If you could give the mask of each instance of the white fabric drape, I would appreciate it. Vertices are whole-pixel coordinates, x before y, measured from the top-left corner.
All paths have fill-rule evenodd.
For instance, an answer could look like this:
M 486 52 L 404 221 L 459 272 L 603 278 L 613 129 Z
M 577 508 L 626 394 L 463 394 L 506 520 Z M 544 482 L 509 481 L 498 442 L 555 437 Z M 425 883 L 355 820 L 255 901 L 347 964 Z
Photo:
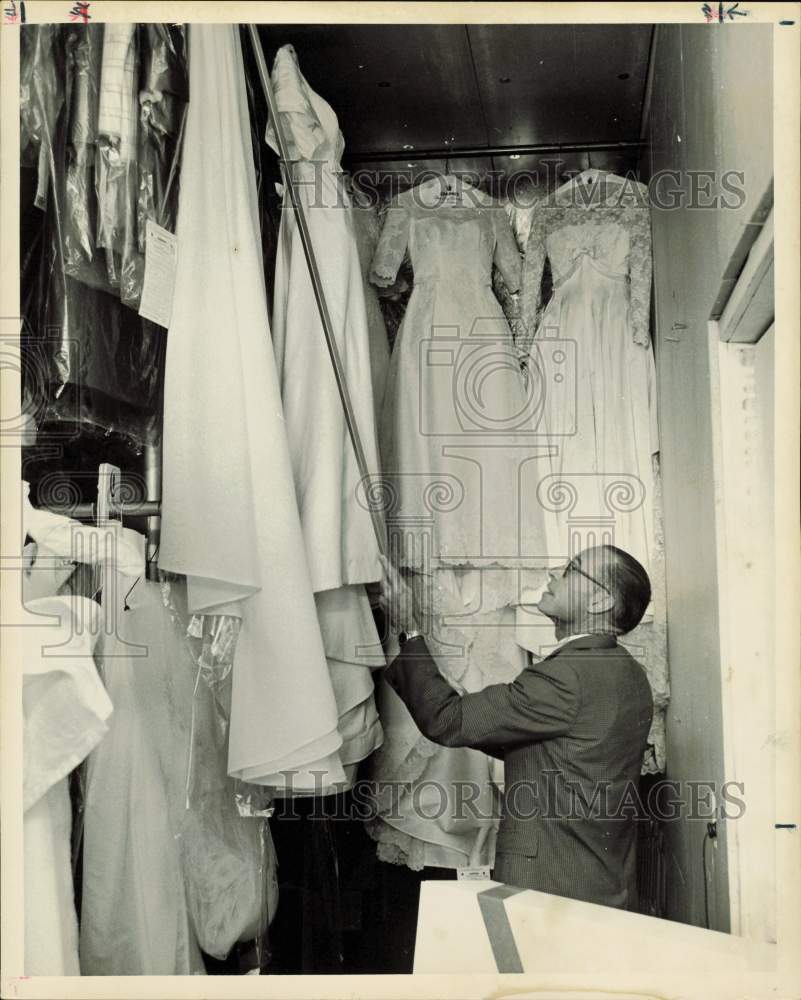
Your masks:
M 39 617 L 40 624 L 28 622 L 19 632 L 22 656 L 23 764 L 25 935 L 24 969 L 27 976 L 80 975 L 77 915 L 75 910 L 70 847 L 72 819 L 68 775 L 106 735 L 113 706 L 97 673 L 92 652 L 100 632 L 99 607 L 87 598 L 55 595 L 81 558 L 118 548 L 130 557 L 129 533 L 114 527 L 110 546 L 91 540 L 92 533 L 104 538 L 107 533 L 59 515 L 35 509 L 29 502 L 29 484 L 23 483 L 23 533 L 34 541 L 25 547 L 26 567 L 23 577 L 23 599 L 28 612 Z
M 328 782 L 345 779 L 338 754 L 337 710 L 317 618 L 299 519 L 268 320 L 242 54 L 236 26 L 192 25 L 190 31 L 190 102 L 186 126 L 177 230 L 178 260 L 172 318 L 167 345 L 164 418 L 164 470 L 160 567 L 188 576 L 190 611 L 202 613 L 235 613 L 243 617 L 234 665 L 228 773 L 255 782 L 279 786 L 306 780 L 277 771 L 325 769 Z
M 364 584 L 381 579 L 377 539 L 360 484 L 361 474 L 347 428 L 306 259 L 289 196 L 285 190 L 276 267 L 272 332 L 296 491 L 320 627 L 339 714 L 340 758 L 344 765 L 357 763 L 380 745 L 383 735 L 374 702 L 371 669 L 386 665 Z M 272 75 L 275 99 L 292 157 L 298 198 L 303 206 L 369 472 L 379 472 L 371 369 L 372 357 L 363 279 L 350 205 L 339 161 L 345 143 L 333 109 L 304 81 L 293 47 L 286 44 L 276 55 Z M 276 138 L 269 127 L 266 140 L 275 148 Z
M 96 671 L 91 652 L 98 635 L 97 606 L 87 598 L 51 596 L 25 602 L 29 612 L 43 616 L 42 626 L 19 629 L 23 648 L 24 800 L 25 974 L 37 976 L 79 975 L 78 930 L 73 888 L 70 844 L 72 815 L 67 775 L 105 735 L 112 706 Z

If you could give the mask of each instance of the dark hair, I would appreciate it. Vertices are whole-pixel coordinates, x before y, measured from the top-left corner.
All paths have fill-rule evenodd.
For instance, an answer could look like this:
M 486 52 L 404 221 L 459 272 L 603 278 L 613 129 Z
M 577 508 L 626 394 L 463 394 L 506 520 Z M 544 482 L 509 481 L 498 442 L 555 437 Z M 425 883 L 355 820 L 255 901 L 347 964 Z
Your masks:
M 610 557 L 611 565 L 606 574 L 608 583 L 615 597 L 615 604 L 612 613 L 612 622 L 618 634 L 626 634 L 635 628 L 640 622 L 651 599 L 651 584 L 646 570 L 633 556 L 614 546 L 606 545 L 602 549 Z

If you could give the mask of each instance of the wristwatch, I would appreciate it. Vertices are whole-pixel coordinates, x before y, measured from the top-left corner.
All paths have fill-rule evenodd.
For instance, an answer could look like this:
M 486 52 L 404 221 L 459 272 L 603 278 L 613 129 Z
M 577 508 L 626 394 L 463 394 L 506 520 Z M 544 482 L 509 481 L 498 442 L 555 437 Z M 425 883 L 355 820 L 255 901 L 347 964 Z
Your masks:
M 423 635 L 422 631 L 408 630 L 402 630 L 399 634 L 399 642 L 401 649 L 412 639 Z

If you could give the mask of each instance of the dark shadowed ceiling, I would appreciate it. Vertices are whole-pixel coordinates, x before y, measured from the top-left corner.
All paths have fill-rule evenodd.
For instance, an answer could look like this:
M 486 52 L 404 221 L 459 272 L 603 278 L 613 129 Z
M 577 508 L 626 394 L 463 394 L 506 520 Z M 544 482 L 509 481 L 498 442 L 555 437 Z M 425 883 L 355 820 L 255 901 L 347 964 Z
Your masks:
M 358 153 L 397 150 L 398 160 L 381 168 L 444 168 L 444 161 L 414 162 L 414 149 L 558 143 L 612 142 L 638 140 L 652 27 L 648 25 L 305 25 L 261 25 L 261 36 L 269 66 L 278 47 L 289 42 L 295 45 L 302 71 L 313 88 L 330 103 L 338 115 L 352 167 L 359 166 Z M 563 170 L 581 169 L 589 165 L 620 171 L 636 164 L 636 153 L 593 153 L 589 164 L 586 154 L 562 154 Z M 505 156 L 468 161 L 453 159 L 447 164 L 451 169 L 531 170 L 542 166 L 539 155 L 522 155 L 513 161 Z

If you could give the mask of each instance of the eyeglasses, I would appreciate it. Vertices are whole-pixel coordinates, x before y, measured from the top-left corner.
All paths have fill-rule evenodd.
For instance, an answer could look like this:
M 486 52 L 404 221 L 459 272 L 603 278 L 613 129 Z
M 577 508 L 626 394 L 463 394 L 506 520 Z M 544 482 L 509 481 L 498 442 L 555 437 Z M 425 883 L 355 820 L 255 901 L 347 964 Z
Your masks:
M 562 574 L 565 575 L 569 572 L 574 572 L 584 577 L 602 589 L 607 593 L 610 593 L 609 589 L 603 584 L 582 569 L 579 564 L 577 557 L 568 562 Z

